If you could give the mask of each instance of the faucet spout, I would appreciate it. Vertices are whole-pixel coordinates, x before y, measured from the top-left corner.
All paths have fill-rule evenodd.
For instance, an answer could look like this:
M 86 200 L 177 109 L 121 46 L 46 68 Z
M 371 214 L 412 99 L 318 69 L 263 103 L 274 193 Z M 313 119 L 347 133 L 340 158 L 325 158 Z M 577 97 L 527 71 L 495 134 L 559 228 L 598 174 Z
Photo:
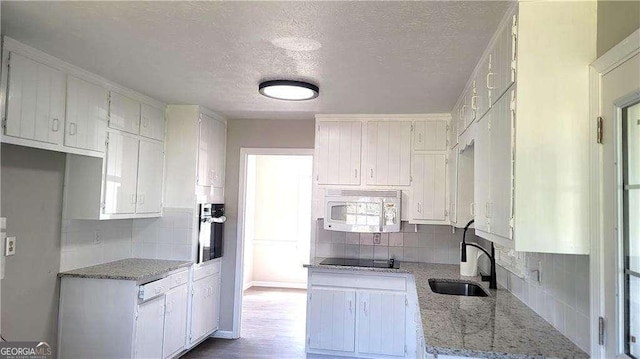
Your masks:
M 470 225 L 474 223 L 474 220 L 470 220 L 467 224 L 464 229 L 463 235 L 463 239 L 461 245 L 461 262 L 467 262 L 466 250 L 466 246 L 472 246 L 477 248 L 484 252 L 490 260 L 491 264 L 491 270 L 489 284 L 489 289 L 497 289 L 496 267 L 495 258 L 495 248 L 493 242 L 491 244 L 491 253 L 487 252 L 484 248 L 474 243 L 466 243 L 466 233 Z

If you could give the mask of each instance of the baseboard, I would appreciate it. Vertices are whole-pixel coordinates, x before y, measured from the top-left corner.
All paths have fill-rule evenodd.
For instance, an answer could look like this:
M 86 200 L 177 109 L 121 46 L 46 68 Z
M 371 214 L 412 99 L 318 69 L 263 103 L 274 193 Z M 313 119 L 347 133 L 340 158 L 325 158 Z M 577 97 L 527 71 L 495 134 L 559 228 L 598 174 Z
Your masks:
M 233 336 L 233 332 L 231 331 L 223 331 L 217 330 L 219 331 L 214 332 L 210 337 L 216 338 L 227 339 L 238 339 Z
M 280 282 L 258 281 L 253 281 L 249 283 L 249 287 L 265 287 L 278 288 L 299 289 L 307 289 L 307 285 L 302 283 L 294 283 Z

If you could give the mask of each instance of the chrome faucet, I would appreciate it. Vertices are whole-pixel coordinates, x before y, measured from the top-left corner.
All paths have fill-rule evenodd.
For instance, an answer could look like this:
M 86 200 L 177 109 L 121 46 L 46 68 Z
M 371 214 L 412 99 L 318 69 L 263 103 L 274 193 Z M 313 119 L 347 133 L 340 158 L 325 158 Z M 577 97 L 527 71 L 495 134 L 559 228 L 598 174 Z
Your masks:
M 472 246 L 478 248 L 486 254 L 490 260 L 491 264 L 491 270 L 489 284 L 489 289 L 497 289 L 496 271 L 495 256 L 495 250 L 493 242 L 491 244 L 491 255 L 485 249 L 478 245 L 473 243 L 466 243 L 466 234 L 468 229 L 470 225 L 474 223 L 474 220 L 470 220 L 464 228 L 462 244 L 461 245 L 461 262 L 467 262 L 466 246 Z

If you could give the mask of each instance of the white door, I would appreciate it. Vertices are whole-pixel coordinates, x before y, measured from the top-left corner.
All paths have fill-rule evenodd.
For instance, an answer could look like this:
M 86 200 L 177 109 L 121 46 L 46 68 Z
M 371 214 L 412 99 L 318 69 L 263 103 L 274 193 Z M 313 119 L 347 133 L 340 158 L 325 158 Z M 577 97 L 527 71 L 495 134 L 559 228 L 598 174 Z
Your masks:
M 355 326 L 356 296 L 354 290 L 323 289 L 314 288 L 309 292 L 308 313 L 308 346 L 310 349 L 323 350 L 329 350 L 345 352 L 354 352 L 355 348 Z
M 489 228 L 487 212 L 490 193 L 490 182 L 491 178 L 490 173 L 491 169 L 490 152 L 490 139 L 489 124 L 493 115 L 494 110 L 490 109 L 482 120 L 476 123 L 474 149 L 474 200 L 473 205 L 474 221 L 474 227 L 478 230 L 488 232 Z
M 366 183 L 369 185 L 409 185 L 411 177 L 411 143 L 412 121 L 371 121 L 367 123 L 367 162 L 365 170 Z
M 414 145 L 414 150 L 419 151 L 444 151 L 448 149 L 446 147 L 447 143 L 447 121 L 441 120 L 431 120 L 427 121 L 416 121 L 413 137 Z
M 362 124 L 358 121 L 319 121 L 317 129 L 316 140 L 318 144 L 317 149 L 317 174 L 316 179 L 320 185 L 359 185 L 361 176 L 360 170 L 361 166 Z
M 163 295 L 138 306 L 138 311 L 136 321 L 134 351 L 134 358 L 146 359 L 155 358 L 161 358 L 163 354 L 163 336 L 165 309 L 165 296 Z
M 140 131 L 140 135 L 160 141 L 164 141 L 165 131 L 165 123 L 164 110 L 142 103 L 141 108 Z
M 112 91 L 110 92 L 109 109 L 109 127 L 134 134 L 139 134 L 140 130 L 140 103 L 130 98 Z
M 136 196 L 138 165 L 138 146 L 139 140 L 132 136 L 118 132 L 110 132 L 105 161 L 106 161 L 104 198 L 105 206 L 104 213 L 113 214 L 130 214 L 135 213 L 137 200 Z
M 214 187 L 224 187 L 224 170 L 226 146 L 226 128 L 225 124 L 212 118 L 209 127 L 209 146 L 210 150 L 207 157 L 208 161 L 209 175 L 211 178 L 211 185 Z
M 603 271 L 600 284 L 601 299 L 604 303 L 604 312 L 602 316 L 606 322 L 605 351 L 601 355 L 608 358 L 621 357 L 625 354 L 636 358 L 640 357 L 640 149 L 640 54 L 637 54 L 612 70 L 602 75 L 600 105 L 603 120 L 602 175 L 602 229 L 603 237 L 600 243 L 602 258 L 600 267 Z
M 66 115 L 64 142 L 65 146 L 101 152 L 104 152 L 105 145 L 106 129 L 108 106 L 108 91 L 99 86 L 71 76 L 67 76 L 67 92 Z
M 418 220 L 446 220 L 446 155 L 442 154 L 415 154 L 413 161 L 413 181 L 411 185 L 412 194 L 413 198 L 412 203 L 412 218 Z
M 184 348 L 186 342 L 187 324 L 188 286 L 185 284 L 169 290 L 166 295 L 166 305 L 164 325 L 163 358 L 167 358 L 171 356 Z
M 39 63 L 17 54 L 10 53 L 10 65 L 8 77 L 8 90 L 5 135 L 61 145 L 63 136 L 63 123 L 65 112 L 66 79 L 62 72 Z
M 157 213 L 161 212 L 162 200 L 162 193 L 164 154 L 164 148 L 163 143 L 153 141 L 139 140 L 139 147 L 138 171 L 137 180 L 137 190 L 136 213 Z
M 490 178 L 489 183 L 490 191 L 489 196 L 490 200 L 486 214 L 489 219 L 491 233 L 508 239 L 512 239 L 511 224 L 513 184 L 512 153 L 512 123 L 511 99 L 515 97 L 515 90 L 511 90 L 492 107 L 492 114 L 490 118 L 490 141 L 489 145 L 490 171 Z
M 515 58 L 516 40 L 512 27 L 516 23 L 507 23 L 501 30 L 495 43 L 490 52 L 491 69 L 487 79 L 488 86 L 491 90 L 491 104 L 495 104 L 515 80 Z M 516 15 L 513 15 L 513 22 L 516 18 Z
M 210 157 L 215 147 L 213 143 L 211 134 L 213 133 L 212 124 L 215 120 L 208 116 L 201 114 L 201 118 L 199 124 L 199 135 L 198 146 L 199 150 L 198 155 L 197 182 L 198 186 L 211 186 L 212 182 L 212 175 L 211 161 Z
M 406 326 L 406 295 L 402 293 L 368 292 L 358 292 L 358 352 L 362 353 L 378 355 L 384 355 L 405 356 L 405 352 L 406 338 L 405 334 Z

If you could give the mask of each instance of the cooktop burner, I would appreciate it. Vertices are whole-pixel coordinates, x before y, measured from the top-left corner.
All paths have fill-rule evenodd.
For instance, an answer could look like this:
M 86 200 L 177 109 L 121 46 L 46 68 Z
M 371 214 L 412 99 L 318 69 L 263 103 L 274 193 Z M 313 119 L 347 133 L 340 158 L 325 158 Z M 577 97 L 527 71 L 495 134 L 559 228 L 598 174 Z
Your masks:
M 325 265 L 349 266 L 362 267 L 387 268 L 399 269 L 399 262 L 397 262 L 393 259 L 387 260 L 358 259 L 347 258 L 326 258 L 319 263 Z

